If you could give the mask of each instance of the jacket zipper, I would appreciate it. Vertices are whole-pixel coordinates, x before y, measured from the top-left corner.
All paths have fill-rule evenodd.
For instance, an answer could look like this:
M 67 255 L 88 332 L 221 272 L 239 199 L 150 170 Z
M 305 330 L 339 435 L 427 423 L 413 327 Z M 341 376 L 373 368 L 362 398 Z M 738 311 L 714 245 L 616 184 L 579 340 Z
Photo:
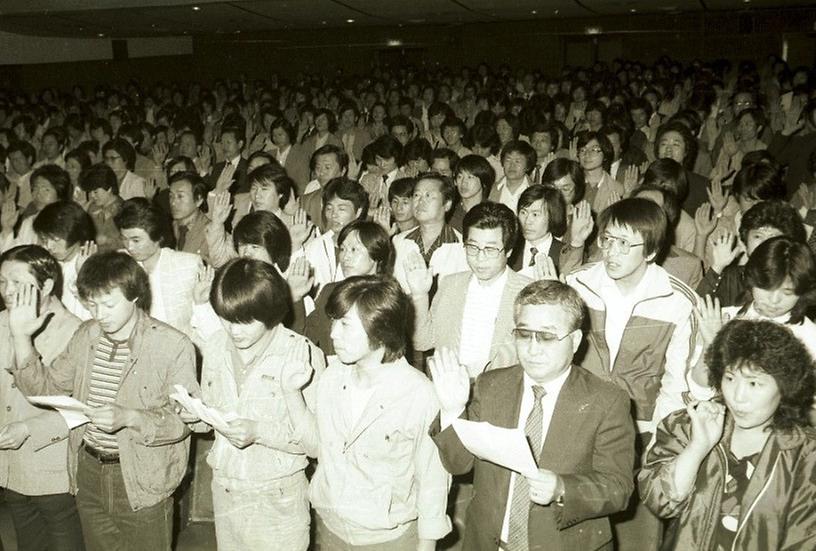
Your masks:
M 774 465 L 769 476 L 760 492 L 752 502 L 742 520 L 735 535 L 732 545 L 731 551 L 736 551 L 736 546 L 739 535 L 745 525 L 756 504 L 766 491 L 772 481 L 778 464 L 780 459 L 780 455 L 777 455 Z

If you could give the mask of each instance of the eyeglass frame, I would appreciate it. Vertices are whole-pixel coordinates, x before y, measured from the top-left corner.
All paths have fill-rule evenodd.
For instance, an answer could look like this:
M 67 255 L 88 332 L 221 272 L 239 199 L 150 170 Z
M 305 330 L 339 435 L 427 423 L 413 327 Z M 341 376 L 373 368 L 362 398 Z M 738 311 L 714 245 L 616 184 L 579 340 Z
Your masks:
M 617 245 L 618 251 L 622 254 L 628 254 L 631 250 L 632 247 L 641 246 L 645 245 L 645 242 L 634 243 L 630 243 L 624 238 L 599 234 L 597 238 L 597 245 L 602 250 L 611 250 L 613 242 Z M 609 240 L 608 244 L 604 246 L 604 240 Z
M 479 253 L 483 253 L 485 258 L 492 259 L 500 258 L 501 253 L 505 251 L 505 247 L 499 248 L 489 246 L 487 247 L 480 247 L 477 245 L 470 243 L 464 243 L 463 245 L 467 256 L 478 257 Z
M 528 343 L 534 342 L 538 344 L 554 344 L 557 342 L 562 342 L 575 331 L 572 330 L 560 337 L 557 334 L 550 331 L 542 331 L 529 329 L 525 328 L 515 327 L 510 331 L 516 340 L 526 341 Z M 542 335 L 547 335 L 553 338 L 543 338 Z M 523 335 L 524 331 L 530 334 L 528 335 Z

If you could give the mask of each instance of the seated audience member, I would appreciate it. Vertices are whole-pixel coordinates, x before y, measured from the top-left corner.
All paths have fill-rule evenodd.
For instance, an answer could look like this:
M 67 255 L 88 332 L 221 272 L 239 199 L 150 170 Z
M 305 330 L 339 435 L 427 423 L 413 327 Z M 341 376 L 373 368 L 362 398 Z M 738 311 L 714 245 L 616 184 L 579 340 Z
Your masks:
M 120 249 L 122 245 L 121 237 L 115 223 L 114 219 L 121 209 L 124 201 L 118 194 L 118 185 L 115 173 L 105 164 L 100 163 L 93 166 L 82 174 L 80 181 L 82 189 L 88 196 L 89 201 L 86 210 L 93 220 L 96 232 L 95 241 L 101 252 Z
M 36 217 L 33 228 L 39 242 L 58 262 L 61 268 L 63 281 L 61 299 L 64 306 L 69 312 L 83 321 L 90 319 L 91 315 L 78 298 L 76 280 L 82 262 L 96 249 L 93 243 L 95 233 L 92 219 L 77 203 L 65 201 L 61 201 L 47 206 Z
M 558 137 L 556 129 L 545 122 L 540 122 L 533 125 L 530 132 L 530 143 L 536 153 L 536 162 L 531 174 L 531 180 L 532 184 L 542 184 L 542 176 L 548 164 L 555 158 L 554 149 L 558 142 Z
M 438 291 L 430 302 L 429 295 L 433 282 L 433 275 L 421 256 L 415 253 L 408 261 L 406 275 L 416 316 L 413 340 L 415 349 L 422 351 L 443 347 L 453 349 L 473 379 L 485 370 L 510 366 L 517 362 L 512 336 L 512 304 L 520 290 L 532 280 L 515 272 L 506 265 L 519 229 L 514 214 L 505 205 L 489 202 L 474 206 L 464 217 L 464 245 L 469 271 L 441 276 Z
M 360 177 L 360 183 L 368 193 L 371 200 L 369 205 L 372 210 L 378 208 L 387 198 L 389 187 L 395 180 L 403 176 L 399 168 L 403 161 L 403 145 L 393 136 L 380 136 L 370 144 L 377 170 L 367 172 Z
M 312 156 L 310 163 L 310 169 L 314 177 L 309 183 L 300 199 L 301 206 L 311 220 L 322 232 L 326 232 L 326 222 L 322 216 L 323 205 L 322 198 L 324 189 L 332 179 L 345 177 L 348 167 L 348 158 L 344 151 L 335 145 L 326 145 L 317 150 Z
M 388 196 L 390 211 L 394 221 L 392 232 L 399 233 L 407 231 L 416 227 L 417 223 L 414 217 L 413 210 L 413 193 L 416 182 L 416 178 L 411 178 L 408 177 L 395 180 L 388 189 Z
M 606 136 L 600 133 L 589 131 L 584 131 L 577 134 L 577 148 L 578 160 L 584 173 L 585 185 L 585 198 L 590 204 L 593 212 L 600 213 L 612 202 L 615 197 L 622 197 L 624 193 L 623 185 L 612 178 L 609 172 L 614 155 L 614 151 L 611 144 Z
M 349 158 L 354 160 L 354 163 L 349 163 L 356 166 L 362 158 L 362 149 L 370 143 L 370 138 L 367 132 L 362 128 L 357 125 L 360 115 L 357 105 L 353 102 L 349 101 L 340 105 L 338 109 L 338 130 L 337 135 L 343 145 L 343 149 Z M 351 174 L 350 177 L 357 177 L 357 174 Z
M 173 175 L 169 181 L 169 200 L 172 219 L 172 228 L 176 243 L 175 250 L 199 255 L 205 262 L 209 263 L 209 257 L 206 231 L 210 220 L 202 209 L 206 209 L 207 188 L 204 179 L 194 172 L 184 172 Z
M 34 285 L 28 287 L 16 304 L 19 310 L 10 323 L 15 357 L 14 381 L 24 395 L 65 394 L 89 405 L 85 412 L 91 422 L 72 429 L 68 446 L 68 469 L 71 494 L 75 494 L 87 551 L 170 549 L 173 535 L 173 495 L 188 469 L 189 429 L 176 412 L 169 396 L 179 384 L 195 395 L 200 392 L 196 379 L 194 347 L 186 336 L 147 315 L 152 298 L 148 277 L 135 260 L 122 252 L 95 253 L 82 265 L 77 282 L 79 295 L 95 318 L 80 327 L 63 352 L 46 365 L 35 351 L 32 336 L 42 323 L 36 316 Z
M 335 114 L 329 109 L 322 108 L 315 111 L 313 131 L 300 142 L 305 156 L 312 157 L 313 153 L 325 146 L 329 145 L 342 150 L 343 144 L 335 134 L 337 130 L 337 123 Z
M 534 278 L 534 267 L 547 257 L 551 259 L 555 268 L 559 268 L 562 245 L 561 241 L 567 229 L 567 221 L 566 206 L 563 195 L 554 187 L 538 185 L 532 185 L 520 195 L 518 205 L 518 216 L 520 232 L 514 244 L 508 263 L 513 270 Z
M 306 550 L 309 544 L 308 482 L 305 473 L 308 462 L 302 447 L 288 443 L 280 425 L 288 418 L 282 385 L 283 374 L 300 367 L 286 364 L 293 347 L 304 345 L 313 348 L 309 355 L 312 369 L 322 373 L 324 364 L 321 350 L 281 325 L 291 306 L 288 286 L 273 266 L 260 260 L 244 258 L 231 260 L 217 272 L 210 294 L 210 301 L 224 328 L 208 338 L 203 348 L 202 399 L 209 406 L 238 415 L 225 428 L 215 427 L 215 443 L 207 458 L 213 472 L 212 493 L 218 549 L 259 549 L 274 541 L 283 549 Z M 315 377 L 305 392 L 312 406 Z
M 542 184 L 552 186 L 561 192 L 564 197 L 567 208 L 567 215 L 571 214 L 573 209 L 580 201 L 584 200 L 586 186 L 583 169 L 579 163 L 573 160 L 564 158 L 557 158 L 548 164 L 542 175 Z
M 397 115 L 386 120 L 390 136 L 394 138 L 404 147 L 408 142 L 414 138 L 415 134 L 415 127 L 410 118 L 402 115 Z
M 642 184 L 654 186 L 668 190 L 676 196 L 682 205 L 688 193 L 687 173 L 680 164 L 671 159 L 658 159 L 649 165 L 642 179 Z M 681 209 L 676 219 L 672 221 L 670 236 L 672 245 L 689 253 L 693 253 L 695 249 L 696 235 L 696 228 L 694 220 L 686 211 Z
M 72 193 L 72 199 L 82 205 L 87 205 L 88 201 L 87 195 L 82 189 L 80 181 L 82 173 L 92 166 L 90 158 L 86 153 L 79 149 L 75 149 L 68 152 L 65 156 L 65 170 L 69 175 Z
M 703 278 L 703 264 L 701 259 L 695 255 L 671 243 L 664 252 L 657 260 L 658 265 L 662 266 L 668 273 L 676 277 L 692 289 L 696 289 Z M 681 203 L 677 195 L 665 188 L 649 184 L 642 184 L 634 190 L 633 196 L 650 200 L 659 205 L 666 214 L 670 234 L 676 225 L 681 211 Z M 598 259 L 601 255 L 601 251 L 597 250 Z
M 338 258 L 339 268 L 346 278 L 365 275 L 392 275 L 394 262 L 394 249 L 389 236 L 382 226 L 372 221 L 362 220 L 354 220 L 340 231 L 338 238 Z M 340 282 L 329 282 L 322 287 L 315 301 L 314 310 L 307 317 L 303 334 L 323 350 L 327 357 L 335 354 L 331 336 L 331 320 L 326 312 L 326 308 L 329 298 Z
M 756 247 L 769 238 L 780 235 L 784 235 L 799 243 L 806 243 L 806 232 L 800 217 L 793 207 L 782 201 L 761 201 L 747 210 L 741 220 L 738 240 L 730 233 L 725 233 L 715 240 L 712 246 L 712 263 L 705 273 L 702 281 L 696 289 L 701 296 L 712 294 L 718 298 L 722 306 L 731 306 L 741 304 L 743 295 L 746 290 L 744 279 L 744 265 L 738 260 L 742 257 L 749 259 Z
M 463 121 L 455 117 L 445 119 L 441 126 L 442 135 L 445 142 L 445 147 L 456 153 L 459 158 L 472 154 L 472 151 L 465 146 L 462 141 L 467 136 L 467 129 Z
M 530 144 L 524 141 L 514 140 L 503 145 L 501 152 L 501 159 L 504 175 L 492 188 L 488 200 L 504 204 L 509 207 L 511 211 L 516 212 L 518 200 L 522 192 L 532 184 L 528 174 L 536 165 L 536 153 Z
M 442 409 L 430 430 L 446 469 L 455 476 L 474 470 L 474 497 L 468 509 L 462 549 L 606 549 L 612 546 L 609 516 L 625 507 L 633 488 L 634 433 L 627 394 L 573 363 L 573 356 L 582 342 L 583 303 L 575 291 L 557 281 L 539 281 L 526 286 L 514 301 L 515 345 L 520 365 L 486 372 L 477 377 L 471 398 L 469 373 L 450 350 L 439 350 L 430 363 L 434 384 Z M 475 457 L 464 447 L 450 424 L 456 417 L 506 427 L 523 427 L 539 471 L 522 475 Z
M 504 175 L 501 161 L 498 154 L 500 150 L 498 137 L 495 130 L 491 124 L 476 124 L 470 130 L 470 138 L 471 148 L 474 154 L 481 156 L 489 162 L 494 170 L 497 179 L 491 185 L 502 178 Z
M 686 126 L 678 121 L 666 123 L 658 129 L 654 147 L 654 153 L 658 159 L 670 159 L 681 165 L 685 170 L 688 190 L 686 195 L 681 197 L 683 209 L 689 216 L 693 216 L 701 205 L 706 202 L 709 188 L 709 181 L 706 175 L 699 175 L 692 171 L 697 157 L 698 147 L 697 141 Z
M 69 430 L 60 414 L 53 410 L 39 408 L 29 403 L 17 387 L 9 370 L 15 365 L 13 336 L 11 330 L 11 314 L 26 308 L 31 308 L 31 321 L 36 335 L 29 346 L 48 365 L 67 347 L 81 321 L 63 307 L 59 297 L 62 292 L 62 273 L 56 260 L 41 247 L 27 245 L 13 248 L 0 256 L 0 295 L 8 309 L 0 313 L 0 399 L 6 406 L 0 415 L 0 487 L 4 488 L 4 499 L 14 527 L 18 550 L 50 549 L 83 551 L 82 531 L 74 497 L 70 492 L 67 462 Z
M 25 209 L 14 211 L 2 217 L 4 223 L 0 229 L 0 252 L 7 250 L 18 245 L 35 244 L 38 239 L 32 225 L 38 213 L 48 205 L 58 201 L 67 201 L 71 199 L 71 190 L 70 177 L 65 170 L 55 165 L 45 165 L 34 170 L 30 175 L 31 191 L 31 201 Z M 14 204 L 8 203 L 6 208 L 12 209 Z
M 392 278 L 380 276 L 359 276 L 344 280 L 330 296 L 326 311 L 333 321 L 331 335 L 336 353 L 317 382 L 314 410 L 308 410 L 299 390 L 312 378 L 311 370 L 305 363 L 308 354 L 302 344 L 293 354 L 304 367 L 283 374 L 284 394 L 292 421 L 293 436 L 289 440 L 303 446 L 307 453 L 319 461 L 310 486 L 310 501 L 316 513 L 315 547 L 321 549 L 349 549 L 358 546 L 429 551 L 452 529 L 445 511 L 450 481 L 428 432 L 431 423 L 439 410 L 432 383 L 405 360 L 406 338 L 410 323 L 411 302 Z
M 310 157 L 305 155 L 301 146 L 296 143 L 296 131 L 285 118 L 278 118 L 271 126 L 270 130 L 274 146 L 270 151 L 289 176 L 294 180 L 297 190 L 297 196 L 302 196 L 307 184 L 311 181 Z
M 12 198 L 16 197 L 16 204 L 20 209 L 25 209 L 32 200 L 31 177 L 33 170 L 33 165 L 36 159 L 36 150 L 29 142 L 21 140 L 14 140 L 9 145 L 6 150 L 7 163 L 11 169 L 5 175 L 11 185 L 9 195 Z
M 589 313 L 588 345 L 581 361 L 582 367 L 628 391 L 633 403 L 640 450 L 647 445 L 658 422 L 674 411 L 685 407 L 683 395 L 690 390 L 700 392 L 699 388 L 691 387 L 685 376 L 693 363 L 698 339 L 694 311 L 698 298 L 689 287 L 654 263 L 665 247 L 668 222 L 665 212 L 650 199 L 630 198 L 616 202 L 602 211 L 598 218 L 598 245 L 603 253 L 603 262 L 590 264 L 566 277 L 568 284 L 576 289 L 586 303 Z M 624 549 L 657 549 L 661 531 L 660 523 L 635 496 L 626 512 L 613 520 L 617 544 Z
M 434 150 L 431 157 L 431 164 L 430 171 L 437 173 L 449 178 L 453 178 L 454 172 L 459 161 L 459 156 L 451 150 L 443 147 Z
M 810 497 L 813 473 L 816 468 L 816 437 L 808 423 L 816 385 L 814 381 L 813 360 L 800 340 L 787 327 L 765 320 L 732 320 L 720 330 L 706 353 L 709 379 L 719 396 L 717 400 L 694 402 L 661 422 L 638 479 L 641 496 L 652 511 L 661 518 L 674 520 L 671 535 L 662 545 L 667 550 L 707 549 L 760 549 L 772 551 L 787 549 L 810 549 L 816 546 L 816 532 L 812 528 L 816 504 Z
M 403 150 L 401 171 L 405 176 L 414 178 L 421 174 L 430 170 L 431 159 L 433 151 L 431 147 L 424 138 L 416 138 L 406 144 Z M 391 185 L 394 185 L 392 180 Z
M 102 153 L 104 161 L 113 171 L 116 176 L 120 196 L 125 200 L 135 197 L 146 197 L 145 189 L 146 183 L 144 179 L 133 172 L 135 165 L 135 151 L 131 144 L 122 138 L 114 138 L 106 143 L 102 148 Z
M 54 165 L 65 170 L 65 160 L 63 156 L 64 152 L 66 137 L 64 132 L 61 128 L 53 127 L 46 130 L 43 134 L 41 144 L 41 158 L 33 166 L 34 169 L 47 165 Z
M 459 198 L 452 212 L 449 216 L 449 225 L 461 232 L 464 217 L 473 207 L 487 200 L 491 187 L 495 181 L 495 172 L 488 161 L 477 155 L 472 154 L 461 158 L 454 173 L 454 180 Z
M 191 321 L 194 292 L 202 260 L 198 255 L 174 250 L 167 245 L 170 241 L 168 224 L 157 207 L 152 206 L 145 198 L 135 198 L 125 202 L 121 210 L 116 216 L 115 221 L 121 235 L 125 251 L 136 260 L 149 276 L 152 302 L 150 308 L 151 317 L 164 322 L 187 335 L 192 335 Z
M 302 249 L 302 253 L 309 262 L 314 271 L 315 284 L 318 289 L 324 285 L 333 281 L 341 281 L 344 277 L 342 269 L 337 263 L 336 252 L 337 239 L 341 230 L 348 224 L 355 220 L 365 219 L 369 205 L 369 199 L 368 195 L 361 185 L 354 181 L 344 177 L 339 177 L 330 181 L 322 191 L 323 217 L 326 222 L 326 232 L 319 237 L 308 242 Z
M 410 292 L 407 279 L 407 264 L 417 253 L 421 256 L 433 277 L 464 271 L 468 269 L 460 233 L 444 222 L 455 198 L 455 188 L 449 178 L 437 173 L 429 173 L 420 177 L 414 187 L 413 204 L 414 217 L 418 224 L 416 228 L 396 235 L 393 239 L 396 255 L 394 274 L 405 292 Z M 436 289 L 432 287 L 431 295 Z
M 221 129 L 220 136 L 221 144 L 223 149 L 224 161 L 217 163 L 212 169 L 210 176 L 209 187 L 218 192 L 229 191 L 233 198 L 240 193 L 245 193 L 249 191 L 247 183 L 247 161 L 242 155 L 246 140 L 245 131 L 245 126 L 242 120 L 235 120 L 234 124 L 226 125 Z

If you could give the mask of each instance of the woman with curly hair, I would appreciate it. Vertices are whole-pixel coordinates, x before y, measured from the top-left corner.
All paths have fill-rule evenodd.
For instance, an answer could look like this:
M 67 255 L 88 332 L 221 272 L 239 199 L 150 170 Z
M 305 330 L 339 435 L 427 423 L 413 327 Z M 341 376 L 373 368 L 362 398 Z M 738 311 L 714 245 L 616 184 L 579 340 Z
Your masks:
M 813 360 L 803 344 L 787 327 L 768 320 L 737 319 L 728 323 L 720 330 L 706 354 L 710 383 L 720 394 L 715 400 L 690 403 L 685 410 L 677 411 L 661 422 L 638 479 L 642 499 L 654 513 L 673 522 L 666 536 L 663 549 L 679 550 L 692 549 L 719 551 L 736 549 L 754 551 L 816 548 L 816 485 L 812 474 L 816 471 L 816 432 L 809 426 L 808 417 L 816 388 Z

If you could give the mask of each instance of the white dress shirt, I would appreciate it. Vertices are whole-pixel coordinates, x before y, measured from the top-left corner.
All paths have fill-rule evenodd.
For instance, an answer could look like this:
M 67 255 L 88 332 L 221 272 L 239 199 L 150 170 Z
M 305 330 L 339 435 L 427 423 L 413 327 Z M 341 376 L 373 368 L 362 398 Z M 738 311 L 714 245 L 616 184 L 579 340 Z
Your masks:
M 486 365 L 490 360 L 490 355 L 495 327 L 495 321 L 498 316 L 501 299 L 507 280 L 508 267 L 495 281 L 482 285 L 475 275 L 471 276 L 469 282 L 464 304 L 459 343 L 459 359 L 461 364 L 466 366 L 470 377 L 474 378 L 485 370 Z

